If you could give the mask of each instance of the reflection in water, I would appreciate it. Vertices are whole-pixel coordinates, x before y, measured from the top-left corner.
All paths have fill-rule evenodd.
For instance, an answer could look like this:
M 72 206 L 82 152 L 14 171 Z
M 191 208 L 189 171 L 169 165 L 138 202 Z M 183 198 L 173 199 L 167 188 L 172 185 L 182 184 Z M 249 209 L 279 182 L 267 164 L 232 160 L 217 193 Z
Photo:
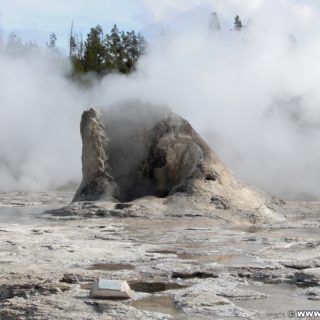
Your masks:
M 140 310 L 143 310 L 153 312 L 161 313 L 170 315 L 172 319 L 177 320 L 210 320 L 214 319 L 211 314 L 206 315 L 202 315 L 198 313 L 196 314 L 187 314 L 177 308 L 173 298 L 168 296 L 151 296 L 140 300 L 133 301 L 130 305 Z M 235 318 L 228 317 L 227 320 L 234 320 Z M 156 317 L 159 318 L 161 317 Z
M 136 308 L 141 310 L 145 310 L 153 312 L 158 312 L 172 315 L 176 315 L 180 312 L 179 311 L 176 306 L 172 297 L 164 296 L 152 296 L 139 300 L 133 301 L 131 305 Z
M 312 310 L 319 309 L 319 301 L 309 301 L 305 295 L 301 295 L 301 289 L 296 286 L 292 284 L 272 284 L 250 283 L 250 285 L 244 288 L 263 293 L 269 295 L 266 299 L 252 300 L 246 301 L 244 300 L 234 301 L 235 304 L 241 307 L 259 311 L 262 311 L 270 313 L 287 313 L 291 309 L 295 310 L 298 309 L 310 309 Z
M 217 255 L 210 255 L 190 254 L 184 253 L 182 254 L 177 254 L 177 255 L 180 259 L 187 260 L 193 260 L 197 262 L 215 262 L 230 266 L 241 265 L 246 265 L 255 260 L 251 257 L 244 255 L 235 254 Z
M 93 282 L 88 282 L 84 283 L 81 283 L 80 285 L 80 289 L 83 290 L 90 290 L 93 284 Z
M 44 212 L 46 210 L 55 209 L 61 207 L 61 206 L 58 205 L 54 206 L 40 206 L 42 207 L 37 206 L 31 207 L 32 206 L 20 207 L 0 207 L 0 223 L 22 223 L 27 224 L 32 221 L 32 219 Z
M 234 229 L 249 233 L 253 233 L 258 234 L 262 236 L 271 236 L 275 238 L 281 238 L 289 236 L 309 238 L 320 239 L 320 235 L 318 226 L 316 224 L 314 227 L 310 226 L 306 227 L 297 227 L 275 226 L 270 226 L 270 227 L 250 225 L 237 225 Z

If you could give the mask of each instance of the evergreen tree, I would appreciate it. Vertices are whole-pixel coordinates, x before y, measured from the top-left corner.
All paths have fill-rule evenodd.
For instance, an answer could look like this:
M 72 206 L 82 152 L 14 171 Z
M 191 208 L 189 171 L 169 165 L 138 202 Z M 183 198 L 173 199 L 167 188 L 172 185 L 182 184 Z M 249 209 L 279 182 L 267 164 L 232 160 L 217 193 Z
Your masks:
M 70 53 L 71 57 L 70 58 L 72 62 L 75 75 L 76 74 L 80 74 L 85 72 L 84 65 L 84 59 L 85 45 L 82 39 L 82 35 L 72 35 L 72 37 L 70 37 Z
M 145 41 L 141 34 L 136 35 L 135 31 L 127 32 L 120 32 L 116 25 L 112 29 L 110 35 L 106 34 L 105 44 L 107 53 L 106 58 L 107 64 L 109 71 L 117 71 L 126 74 L 131 72 L 134 70 L 136 63 L 141 55 L 143 54 L 145 46 Z
M 214 31 L 218 31 L 221 30 L 220 21 L 219 23 L 219 18 L 216 12 L 212 12 L 210 18 L 209 24 L 209 28 Z
M 54 55 L 56 55 L 56 57 L 60 54 L 59 50 L 56 45 L 57 37 L 55 33 L 51 33 L 49 36 L 49 42 L 47 44 L 47 48 L 48 52 Z
M 106 51 L 106 57 L 107 67 L 110 71 L 117 70 L 121 67 L 123 59 L 123 33 L 120 34 L 119 29 L 118 31 L 117 25 L 113 25 L 115 26 L 111 29 L 111 33 L 106 35 L 105 41 Z
M 5 53 L 11 56 L 20 56 L 28 54 L 35 53 L 39 51 L 39 47 L 36 43 L 32 42 L 23 43 L 20 37 L 15 34 L 16 33 L 11 33 L 8 38 L 6 47 L 5 49 Z
M 103 42 L 103 31 L 100 25 L 98 25 L 94 28 L 91 28 L 90 32 L 87 36 L 87 39 L 84 46 L 83 65 L 83 69 L 87 72 L 92 71 L 101 74 L 104 72 L 105 60 L 105 55 L 106 51 Z
M 75 74 L 83 73 L 92 71 L 102 75 L 112 72 L 118 72 L 127 74 L 135 70 L 136 64 L 138 60 L 145 50 L 145 40 L 141 33 L 137 34 L 133 31 L 129 32 L 120 31 L 115 24 L 109 35 L 108 33 L 103 38 L 103 31 L 101 27 L 92 28 L 85 41 L 83 44 L 82 37 L 79 41 L 79 37 L 71 31 L 69 40 L 70 52 L 70 56 Z
M 119 71 L 123 73 L 129 73 L 135 69 L 135 66 L 138 60 L 143 53 L 144 51 L 144 43 L 145 45 L 144 39 L 141 35 L 141 34 L 136 35 L 134 31 L 130 31 L 132 32 L 127 32 L 125 35 L 123 32 L 122 37 L 123 49 L 122 64 L 123 65 L 119 66 Z
M 76 42 L 75 37 L 73 33 L 73 20 L 71 23 L 71 26 L 69 38 L 69 55 L 70 59 L 72 56 L 73 58 L 74 52 L 76 49 Z
M 23 45 L 21 39 L 14 33 L 10 33 L 10 34 L 7 41 L 6 49 L 6 53 L 13 56 L 19 55 L 23 53 Z
M 239 15 L 236 15 L 234 21 L 234 30 L 241 31 L 243 27 L 242 22 L 240 19 Z
M 55 33 L 51 33 L 49 36 L 49 42 L 47 44 L 48 49 L 52 49 L 56 48 L 56 44 L 57 38 Z
M 77 48 L 77 44 L 75 35 L 71 34 L 69 38 L 69 56 L 70 58 L 74 56 L 76 52 Z

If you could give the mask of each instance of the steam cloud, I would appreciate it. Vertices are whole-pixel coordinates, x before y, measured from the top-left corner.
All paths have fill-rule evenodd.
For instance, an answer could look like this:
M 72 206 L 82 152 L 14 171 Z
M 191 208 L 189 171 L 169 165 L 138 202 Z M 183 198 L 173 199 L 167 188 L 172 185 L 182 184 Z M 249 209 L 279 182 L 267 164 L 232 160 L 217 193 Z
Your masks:
M 129 76 L 114 75 L 105 77 L 89 90 L 84 91 L 64 76 L 70 67 L 65 61 L 44 56 L 17 58 L 0 55 L 0 190 L 21 189 L 32 189 L 43 190 L 55 188 L 70 181 L 79 181 L 81 173 L 81 144 L 79 132 L 79 123 L 82 110 L 92 105 L 107 107 L 123 100 L 138 99 L 160 105 L 167 105 L 191 122 L 238 178 L 277 195 L 294 198 L 320 198 L 318 183 L 320 179 L 320 119 L 319 115 L 320 97 L 320 34 L 319 25 L 320 13 L 313 1 L 282 0 L 217 1 L 195 1 L 175 0 L 158 2 L 145 0 L 143 4 L 148 20 L 149 47 L 147 54 L 140 60 L 137 72 Z M 234 14 L 239 14 L 246 28 L 242 32 L 230 31 Z M 209 28 L 211 11 L 217 11 L 221 27 L 220 31 Z

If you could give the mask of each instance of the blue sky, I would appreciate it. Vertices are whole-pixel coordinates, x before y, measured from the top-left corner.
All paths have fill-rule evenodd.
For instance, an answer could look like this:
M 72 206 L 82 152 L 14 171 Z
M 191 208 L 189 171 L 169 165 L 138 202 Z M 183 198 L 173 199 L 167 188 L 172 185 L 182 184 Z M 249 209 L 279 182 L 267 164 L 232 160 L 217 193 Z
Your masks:
M 299 4 L 300 7 L 305 4 L 312 8 L 319 9 L 320 0 L 197 0 L 84 0 L 0 0 L 0 23 L 2 34 L 7 35 L 11 32 L 15 32 L 25 41 L 34 41 L 43 46 L 48 40 L 48 36 L 51 32 L 55 32 L 58 38 L 57 45 L 61 48 L 67 48 L 67 40 L 72 19 L 76 31 L 85 37 L 91 27 L 100 23 L 105 30 L 110 30 L 113 24 L 117 23 L 121 29 L 132 29 L 144 32 L 146 27 L 150 30 L 150 24 L 161 22 L 165 25 L 179 23 L 176 13 L 183 15 L 184 11 L 192 24 L 192 16 L 201 11 L 209 12 L 213 10 L 218 12 L 222 21 L 226 21 L 230 25 L 235 14 L 239 13 L 241 17 L 248 18 L 260 6 L 277 2 L 287 2 Z
M 22 39 L 26 41 L 33 40 L 42 43 L 46 42 L 50 33 L 55 32 L 58 38 L 58 45 L 62 47 L 66 45 L 72 19 L 73 20 L 76 31 L 81 32 L 85 37 L 90 27 L 100 24 L 107 30 L 111 28 L 115 22 L 123 29 L 132 29 L 139 30 L 143 29 L 144 12 L 142 10 L 141 1 L 137 0 L 116 0 L 118 1 L 107 0 L 70 0 L 0 0 L 1 23 L 2 31 L 6 35 L 10 32 L 14 32 L 20 35 Z

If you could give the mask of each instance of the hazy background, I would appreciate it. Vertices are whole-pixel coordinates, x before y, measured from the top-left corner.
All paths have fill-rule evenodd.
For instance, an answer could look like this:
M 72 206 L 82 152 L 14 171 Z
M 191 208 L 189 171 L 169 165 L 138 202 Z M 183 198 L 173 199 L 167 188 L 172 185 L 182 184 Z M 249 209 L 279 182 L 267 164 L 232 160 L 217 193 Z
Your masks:
M 318 183 L 320 179 L 320 116 L 320 11 L 318 1 L 260 0 L 242 1 L 238 0 L 208 1 L 172 0 L 106 1 L 105 9 L 100 0 L 93 1 L 87 10 L 84 1 L 69 1 L 67 6 L 60 1 L 1 1 L 2 41 L 9 31 L 21 31 L 24 40 L 45 41 L 45 33 L 56 32 L 62 56 L 53 56 L 45 52 L 16 58 L 2 52 L 0 59 L 0 190 L 26 189 L 39 190 L 53 189 L 72 181 L 81 181 L 81 145 L 79 126 L 82 111 L 91 106 L 106 107 L 120 100 L 136 98 L 156 104 L 167 105 L 184 117 L 200 132 L 237 177 L 272 193 L 291 198 L 320 198 Z M 79 30 L 87 30 L 98 23 L 107 27 L 117 22 L 122 28 L 139 28 L 147 38 L 149 44 L 147 54 L 140 60 L 137 72 L 127 76 L 107 76 L 89 90 L 84 90 L 66 78 L 70 65 L 63 55 L 66 50 L 66 40 L 58 34 L 67 35 L 72 18 Z M 217 12 L 221 27 L 219 32 L 209 28 L 211 11 Z M 246 28 L 241 32 L 231 31 L 235 14 L 239 14 Z M 103 15 L 104 8 L 109 14 Z

